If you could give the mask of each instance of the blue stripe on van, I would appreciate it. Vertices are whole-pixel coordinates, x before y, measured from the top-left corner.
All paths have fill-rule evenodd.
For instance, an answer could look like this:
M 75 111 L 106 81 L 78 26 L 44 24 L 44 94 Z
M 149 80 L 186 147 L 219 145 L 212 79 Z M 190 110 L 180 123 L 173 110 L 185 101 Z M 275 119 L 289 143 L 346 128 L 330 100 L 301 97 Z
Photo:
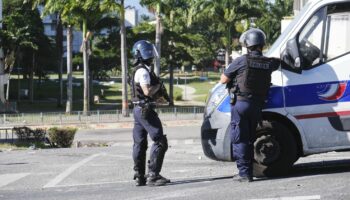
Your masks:
M 279 108 L 283 107 L 283 98 L 282 87 L 272 87 L 269 92 L 268 101 L 265 107 L 268 108 Z M 218 107 L 218 111 L 223 112 L 230 112 L 230 100 L 229 96 L 226 96 L 224 100 Z
M 308 84 L 302 85 L 288 86 L 284 88 L 286 99 L 286 106 L 288 107 L 303 106 L 319 104 L 323 104 L 341 102 L 346 102 L 350 101 L 350 83 L 342 81 L 340 82 L 330 82 L 324 83 Z M 329 98 L 330 97 L 334 96 L 328 100 L 323 97 L 328 94 Z M 332 88 L 337 88 L 336 85 L 339 88 L 332 93 Z M 345 84 L 345 88 L 340 87 L 340 84 Z M 341 89 L 345 89 L 342 92 Z
M 286 97 L 286 107 L 304 106 L 311 105 L 332 103 L 339 102 L 350 102 L 350 81 L 340 81 L 338 82 L 334 82 L 320 83 L 310 84 L 296 85 L 284 87 L 275 87 L 271 88 L 269 92 L 268 101 L 265 108 L 280 108 L 284 107 L 283 100 L 283 89 Z M 223 102 L 217 107 L 218 111 L 223 112 L 230 112 L 230 108 L 229 97 L 227 96 Z

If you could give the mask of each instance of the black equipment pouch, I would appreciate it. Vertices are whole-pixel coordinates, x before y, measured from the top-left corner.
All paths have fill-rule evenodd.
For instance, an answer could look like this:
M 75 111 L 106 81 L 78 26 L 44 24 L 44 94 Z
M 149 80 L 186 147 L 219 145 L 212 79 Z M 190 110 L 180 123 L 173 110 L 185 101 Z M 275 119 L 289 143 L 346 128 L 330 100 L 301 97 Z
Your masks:
M 232 89 L 229 89 L 230 103 L 231 105 L 235 105 L 235 104 L 237 100 L 237 96 L 236 96 L 234 88 L 230 88 Z
M 150 109 L 146 106 L 147 107 L 143 107 L 141 110 L 141 118 L 143 119 L 147 119 L 150 113 Z
M 152 110 L 156 107 L 153 104 L 148 102 L 149 103 L 145 103 L 141 105 L 140 104 L 141 110 L 141 118 L 143 119 L 147 119 L 154 110 Z

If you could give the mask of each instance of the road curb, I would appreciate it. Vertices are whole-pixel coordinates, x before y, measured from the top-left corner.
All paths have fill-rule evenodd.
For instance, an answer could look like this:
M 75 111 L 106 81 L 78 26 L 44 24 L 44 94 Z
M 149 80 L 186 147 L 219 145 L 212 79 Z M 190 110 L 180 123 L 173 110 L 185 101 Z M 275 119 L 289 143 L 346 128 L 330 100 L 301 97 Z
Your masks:
M 124 128 L 133 128 L 133 122 L 117 122 L 115 123 L 109 123 L 93 124 L 89 124 L 78 127 L 78 128 L 85 129 L 114 129 L 119 128 L 117 129 Z M 162 125 L 165 127 L 171 127 L 186 126 L 201 125 L 202 123 L 202 119 L 198 120 L 184 120 L 162 121 Z
M 73 146 L 76 148 L 95 147 L 105 147 L 109 146 L 114 147 L 126 147 L 124 146 L 130 147 L 134 144 L 133 143 L 132 141 L 119 141 L 101 140 L 82 140 L 78 141 L 75 141 Z M 200 139 L 170 139 L 172 140 L 168 140 L 168 142 L 169 146 L 178 145 L 185 145 L 200 144 Z
M 130 122 L 109 122 L 96 124 L 92 123 L 88 124 L 83 123 L 81 124 L 72 124 L 52 125 L 48 124 L 44 125 L 24 125 L 33 129 L 38 128 L 42 128 L 47 129 L 53 127 L 70 127 L 77 128 L 83 130 L 104 129 L 129 129 L 133 128 L 133 121 L 128 121 Z M 191 120 L 172 120 L 166 121 L 168 120 L 162 120 L 162 123 L 163 127 L 171 127 L 188 126 L 201 125 L 203 121 L 202 119 L 195 119 Z

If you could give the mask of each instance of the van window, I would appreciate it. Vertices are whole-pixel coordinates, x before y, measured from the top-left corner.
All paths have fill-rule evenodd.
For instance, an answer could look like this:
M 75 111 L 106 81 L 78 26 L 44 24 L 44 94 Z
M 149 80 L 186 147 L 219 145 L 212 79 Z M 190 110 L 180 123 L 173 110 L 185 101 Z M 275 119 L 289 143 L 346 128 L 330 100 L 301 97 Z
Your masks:
M 320 52 L 323 27 L 324 23 L 323 24 L 324 9 L 322 9 L 315 13 L 304 27 L 300 33 L 299 37 L 299 41 L 300 55 L 302 59 L 303 63 L 303 68 L 305 69 L 309 68 L 314 65 L 319 63 Z
M 312 16 L 307 23 L 300 32 L 298 42 L 299 40 L 300 55 L 303 62 L 303 69 L 308 69 L 318 64 L 323 63 L 340 56 L 350 52 L 350 41 L 349 37 L 350 33 L 350 3 L 339 3 L 330 5 L 321 9 Z
M 324 50 L 325 56 L 325 61 L 338 57 L 349 52 L 350 52 L 350 40 L 349 35 L 350 37 L 350 4 L 348 3 L 340 4 L 329 6 L 327 10 L 326 37 L 325 52 Z

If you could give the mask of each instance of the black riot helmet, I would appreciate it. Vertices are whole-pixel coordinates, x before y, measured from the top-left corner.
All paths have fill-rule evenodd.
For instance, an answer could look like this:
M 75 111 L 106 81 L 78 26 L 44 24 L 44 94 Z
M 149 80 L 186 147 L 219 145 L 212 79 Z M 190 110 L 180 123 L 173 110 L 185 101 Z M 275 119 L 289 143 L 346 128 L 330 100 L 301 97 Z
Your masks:
M 257 28 L 251 28 L 242 34 L 239 40 L 242 45 L 243 46 L 248 48 L 249 49 L 251 47 L 258 46 L 263 47 L 265 44 L 266 37 L 265 33 L 261 30 Z
M 146 40 L 140 40 L 135 43 L 132 50 L 132 53 L 135 59 L 135 65 L 141 62 L 149 65 L 152 62 L 153 58 L 158 56 L 158 54 L 153 44 Z

